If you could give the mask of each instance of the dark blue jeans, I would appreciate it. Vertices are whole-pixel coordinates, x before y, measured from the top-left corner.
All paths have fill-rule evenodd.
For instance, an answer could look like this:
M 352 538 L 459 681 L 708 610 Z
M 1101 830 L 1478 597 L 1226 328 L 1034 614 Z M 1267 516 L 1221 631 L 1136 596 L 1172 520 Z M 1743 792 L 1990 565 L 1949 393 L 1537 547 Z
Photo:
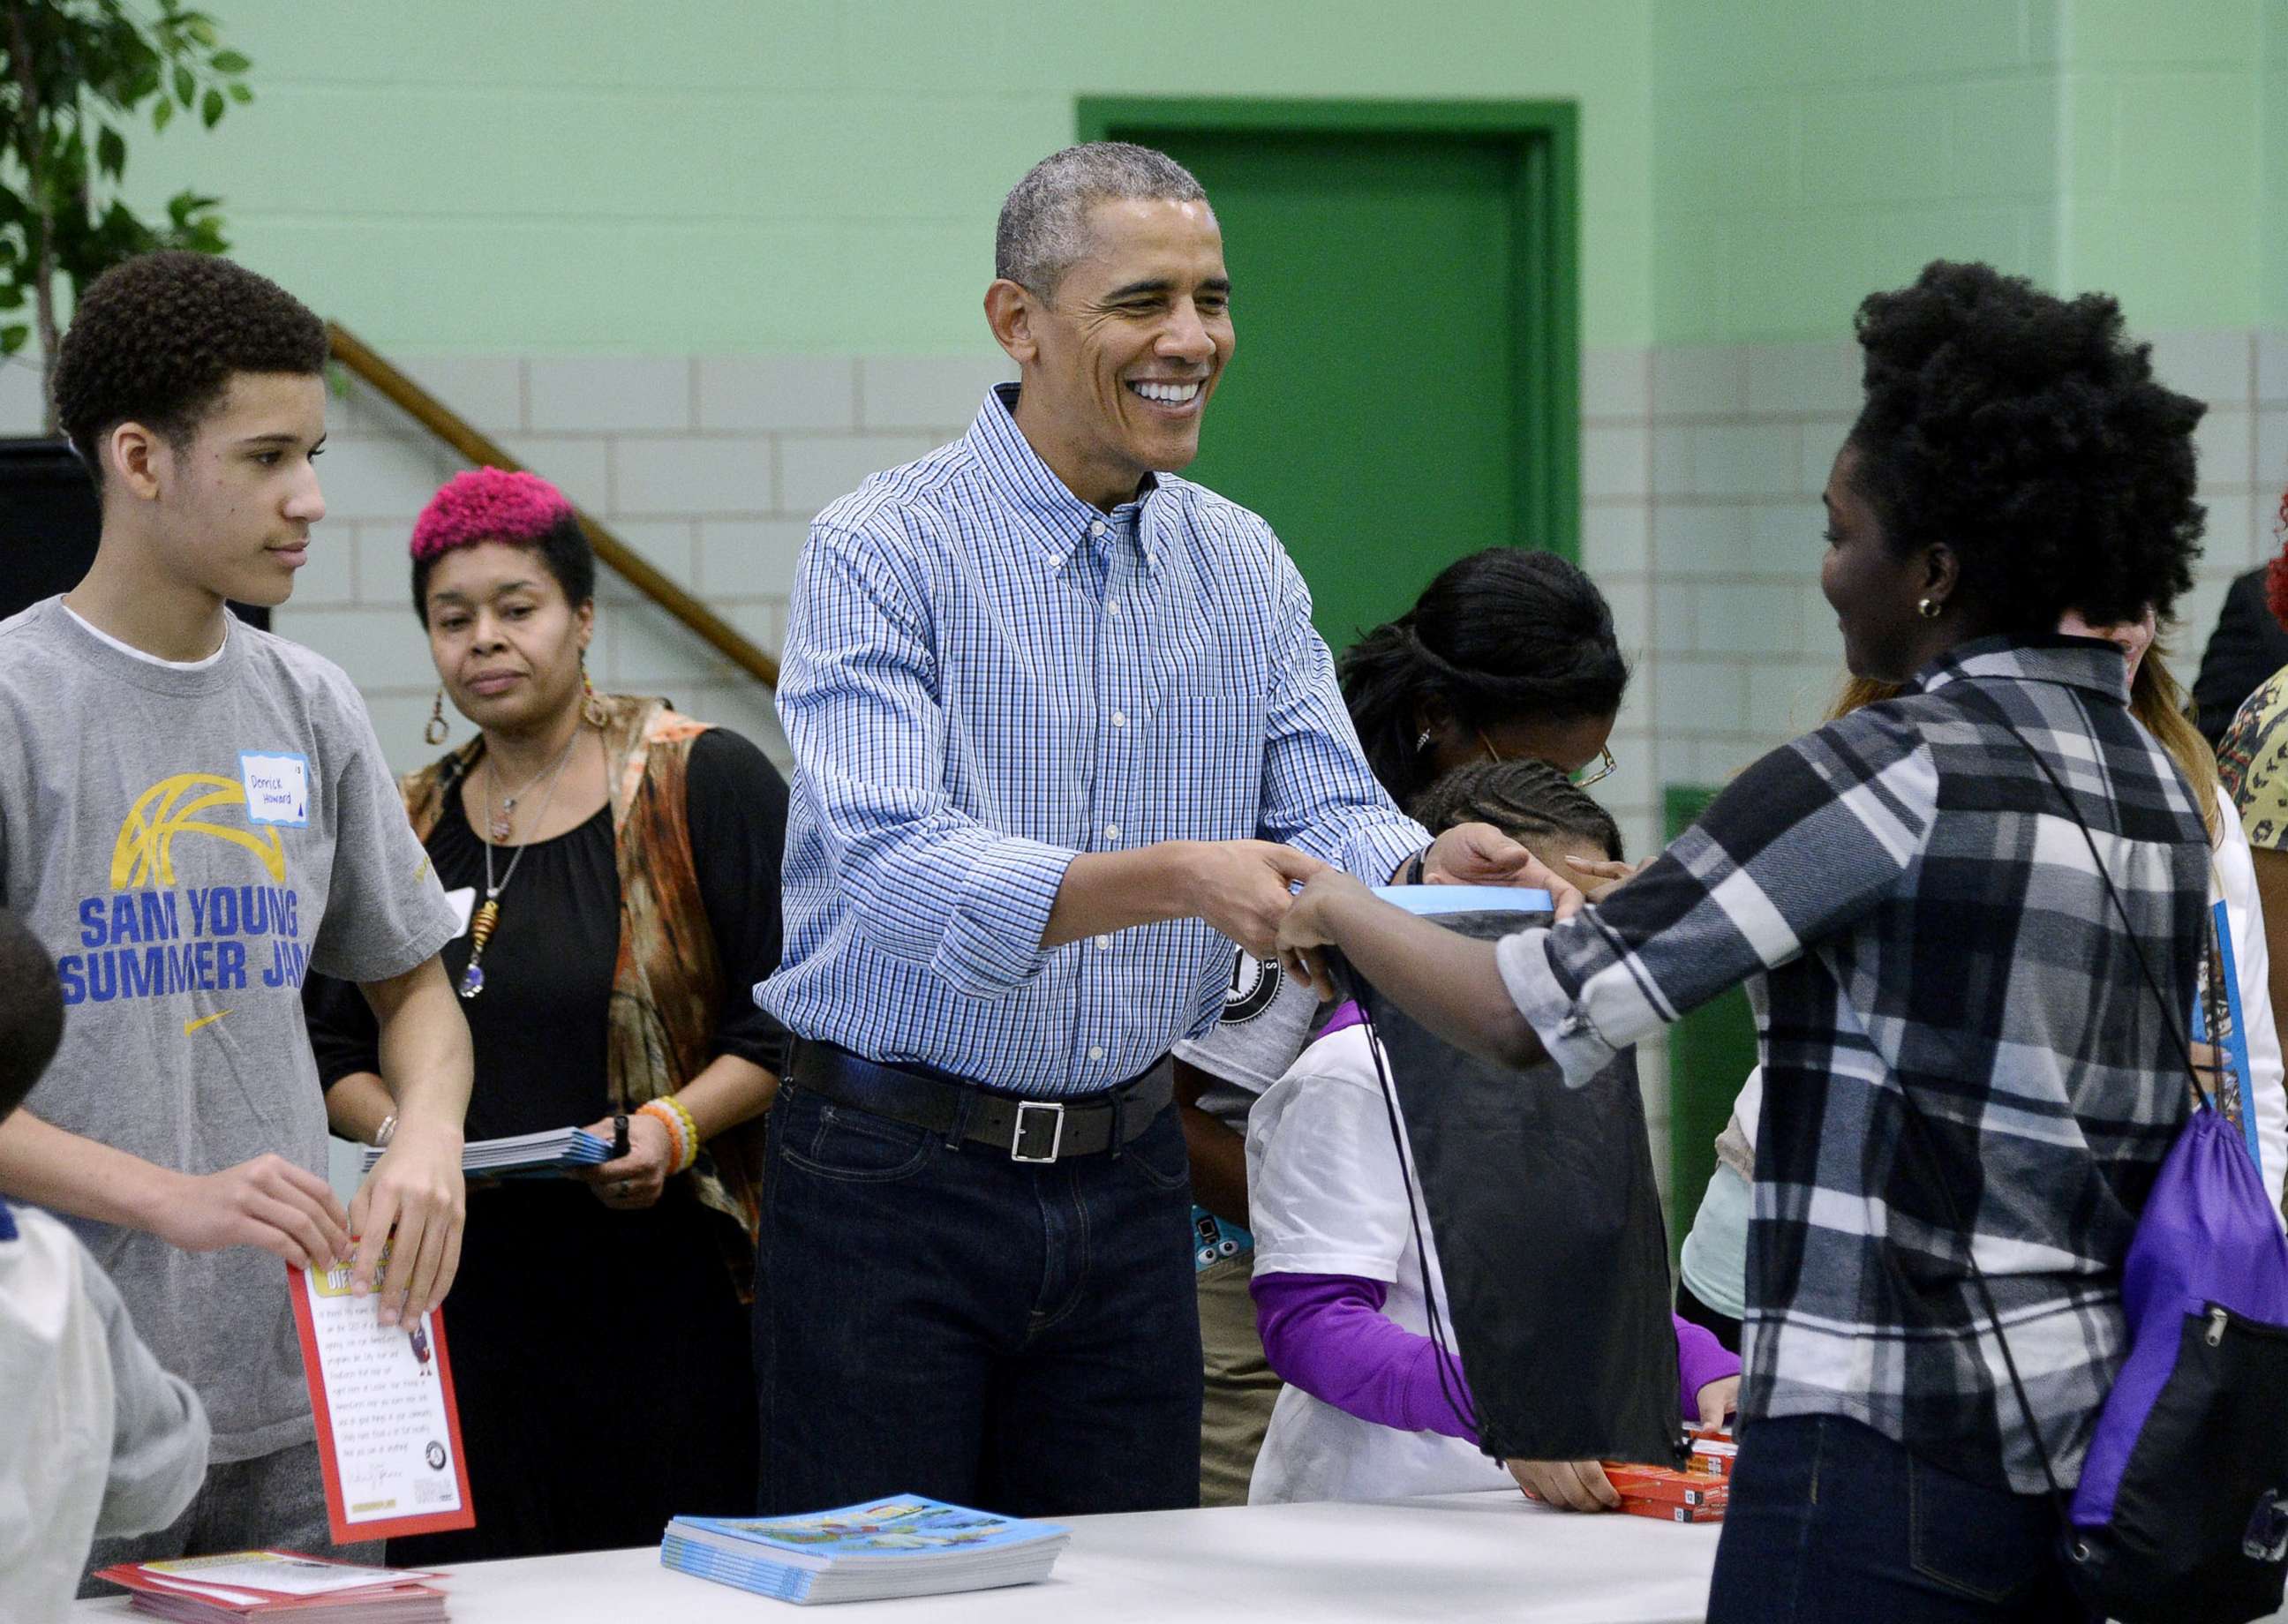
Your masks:
M 1862 1423 L 1833 1415 L 1756 1420 L 1744 1428 L 1715 1565 L 1709 1624 L 1841 1624 L 2056 1620 L 2060 1624 L 2089 1624 L 2066 1584 L 2057 1551 L 2058 1516 L 2046 1496 L 2017 1494 L 1943 1472 Z
M 1191 1507 L 1197 1500 L 1202 1367 L 1189 1228 L 1188 1163 L 1174 1106 L 1120 1151 L 1035 1166 L 788 1087 L 770 1116 L 754 1318 L 762 1445 L 760 1510 L 773 1515 L 830 1508 L 881 1495 L 912 1492 L 1021 1517 Z

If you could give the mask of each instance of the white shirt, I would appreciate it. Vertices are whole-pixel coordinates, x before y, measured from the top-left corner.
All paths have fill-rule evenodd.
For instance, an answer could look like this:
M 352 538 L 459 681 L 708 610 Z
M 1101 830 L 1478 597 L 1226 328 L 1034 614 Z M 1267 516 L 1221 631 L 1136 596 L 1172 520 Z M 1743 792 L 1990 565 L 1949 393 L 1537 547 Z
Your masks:
M 2283 1053 L 2270 997 L 2267 936 L 2247 837 L 2229 803 L 2220 802 L 2219 835 L 2213 853 L 2210 899 L 2225 902 L 2251 1073 L 2243 1091 L 2254 1119 L 2263 1178 L 2276 1217 L 2280 1216 L 2284 1178 L 2288 1178 L 2288 1085 L 2284 1085 Z
M 1364 1026 L 1333 1032 L 1308 1048 L 1257 1103 L 1247 1119 L 1247 1159 L 1256 1272 L 1354 1275 L 1390 1284 L 1383 1314 L 1416 1335 L 1429 1335 L 1421 1264 L 1407 1192 L 1414 1176 L 1410 1153 L 1395 1139 Z M 1465 1440 L 1433 1432 L 1406 1432 L 1355 1417 L 1291 1385 L 1279 1393 L 1251 1482 L 1250 1503 L 1330 1500 L 1353 1501 L 1514 1486 L 1506 1470 Z M 1420 1224 L 1447 1347 L 1455 1345 L 1427 1217 Z
M 5 1423 L 0 1425 L 0 1619 L 10 1624 L 60 1624 L 66 1619 L 94 1536 L 132 1535 L 164 1528 L 187 1507 L 204 1477 L 210 1433 L 204 1410 L 186 1382 L 161 1369 L 136 1334 L 115 1287 L 67 1228 L 45 1213 L 12 1207 L 0 1213 L 0 1232 L 12 1216 L 15 1236 L 0 1235 L 0 1394 L 5 1394 Z

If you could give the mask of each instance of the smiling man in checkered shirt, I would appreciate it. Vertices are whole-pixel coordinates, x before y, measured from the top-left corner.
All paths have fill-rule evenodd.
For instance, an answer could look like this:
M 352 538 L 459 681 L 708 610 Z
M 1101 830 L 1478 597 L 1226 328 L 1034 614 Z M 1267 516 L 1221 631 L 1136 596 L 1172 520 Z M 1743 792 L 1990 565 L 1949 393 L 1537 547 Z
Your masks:
M 792 1512 L 905 1491 L 1041 1516 L 1190 1505 L 1197 1495 L 1202 1370 L 1189 1233 L 1188 1164 L 1165 1055 L 1220 1010 L 1232 942 L 1266 953 L 1293 882 L 1333 865 L 1378 882 L 1410 867 L 1429 837 L 1393 805 L 1365 764 L 1299 574 L 1262 519 L 1168 471 L 1188 465 L 1235 336 L 1219 229 L 1196 179 L 1160 153 L 1105 142 L 1068 149 L 1035 166 L 1004 203 L 985 313 L 1021 380 L 989 392 L 967 435 L 914 463 L 876 476 L 817 518 L 798 568 L 777 704 L 796 759 L 785 861 L 786 953 L 759 997 L 802 1042 L 771 1123 L 756 1303 L 766 1511 Z M 1459 874 L 1492 880 L 1539 872 L 1524 848 L 1479 823 L 1440 836 Z
M 2200 529 L 2191 434 L 2202 408 L 2156 384 L 2109 298 L 2062 302 L 1983 266 L 1934 264 L 1911 289 L 1871 297 L 1860 311 L 1868 400 L 1830 476 L 1823 581 L 1853 673 L 1906 685 L 1900 698 L 1864 707 L 1757 762 L 1652 866 L 1596 907 L 1493 945 L 1460 939 L 1382 904 L 1339 875 L 1314 879 L 1281 929 L 1290 958 L 1332 943 L 1385 992 L 1462 1045 L 1519 1063 L 1549 1055 L 1575 1080 L 1727 987 L 1755 977 L 1766 1095 L 1751 1234 L 1743 1445 L 1712 1598 L 1712 1620 L 2080 1618 L 2058 1568 L 2042 1454 L 2070 1487 L 2125 1348 L 2120 1270 L 2141 1205 L 2188 1106 L 2180 1039 L 2192 1005 L 2206 891 L 2207 841 L 2191 795 L 2160 744 L 2128 714 L 2125 663 L 2111 643 L 2046 635 L 2069 607 L 2099 626 L 2134 621 L 2186 589 Z M 1991 1287 L 2039 1437 L 2014 1398 L 1966 1262 L 1973 1250 Z

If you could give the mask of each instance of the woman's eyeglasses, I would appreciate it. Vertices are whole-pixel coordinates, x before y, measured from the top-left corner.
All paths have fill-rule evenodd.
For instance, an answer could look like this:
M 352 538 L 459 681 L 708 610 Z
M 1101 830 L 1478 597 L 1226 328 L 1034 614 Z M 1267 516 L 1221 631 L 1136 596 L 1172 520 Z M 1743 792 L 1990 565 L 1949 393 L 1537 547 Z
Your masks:
M 1609 747 L 1601 747 L 1599 761 L 1569 774 L 1569 781 L 1577 788 L 1585 788 L 1605 779 L 1616 770 L 1617 764 Z M 1475 729 L 1482 746 L 1490 762 L 1499 764 L 1507 759 L 1493 746 L 1482 729 Z

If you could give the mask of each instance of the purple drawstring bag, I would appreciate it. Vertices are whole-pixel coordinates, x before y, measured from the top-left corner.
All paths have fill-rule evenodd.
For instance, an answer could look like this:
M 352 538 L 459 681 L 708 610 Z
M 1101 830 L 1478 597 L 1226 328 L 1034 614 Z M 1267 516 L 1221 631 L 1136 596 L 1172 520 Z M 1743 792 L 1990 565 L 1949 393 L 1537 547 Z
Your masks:
M 2100 1414 L 2071 1506 L 2065 1545 L 2078 1592 L 2117 1620 L 2247 1620 L 2278 1608 L 2288 1568 L 2288 1245 L 2247 1149 L 2217 1109 L 2194 1110 L 2156 1177 L 2125 1263 L 2123 1295 L 2131 1351 Z

